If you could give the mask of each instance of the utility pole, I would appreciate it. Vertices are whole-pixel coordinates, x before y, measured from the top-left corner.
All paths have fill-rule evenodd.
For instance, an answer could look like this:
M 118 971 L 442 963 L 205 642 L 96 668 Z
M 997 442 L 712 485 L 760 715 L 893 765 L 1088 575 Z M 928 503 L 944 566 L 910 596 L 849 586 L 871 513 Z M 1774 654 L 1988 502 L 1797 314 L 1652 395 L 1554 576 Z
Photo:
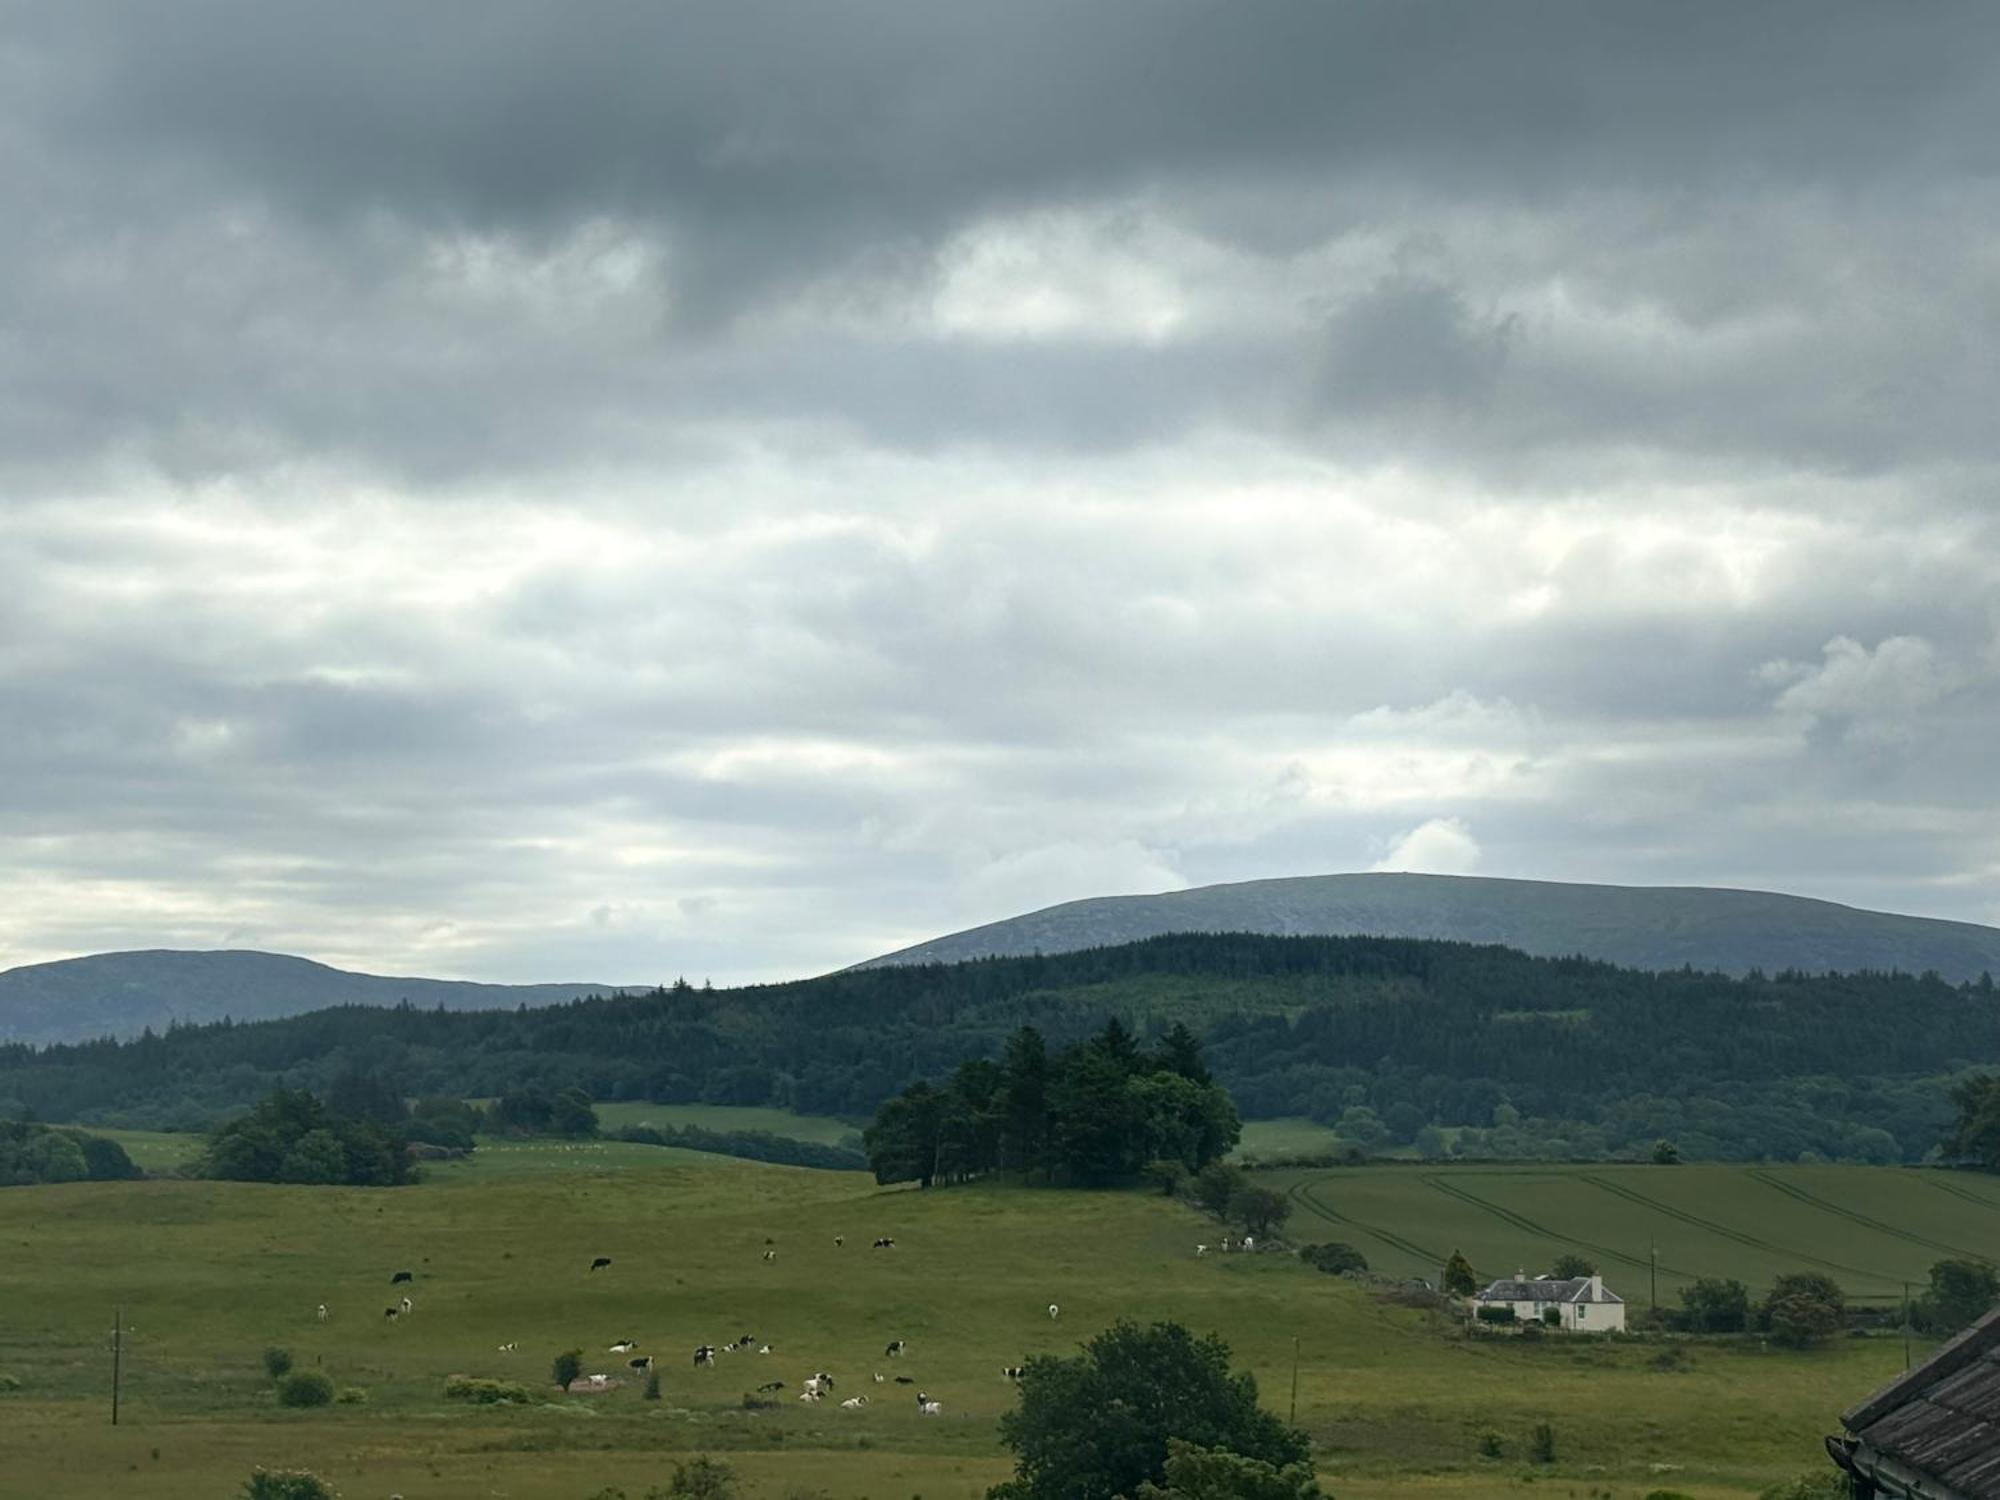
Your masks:
M 1906 1374 L 1911 1368 L 1911 1326 L 1910 1283 L 1906 1280 L 1903 1284 L 1903 1338 Z
M 1657 1245 L 1655 1241 L 1649 1246 L 1650 1280 L 1651 1287 L 1649 1300 L 1651 1310 L 1657 1314 L 1657 1271 L 1658 1267 L 1657 1256 Z
M 113 1369 L 111 1411 L 111 1425 L 119 1425 L 119 1413 L 122 1371 L 122 1347 L 123 1315 L 122 1303 L 115 1306 L 115 1319 L 113 1333 Z
M 1299 1377 L 1300 1341 L 1296 1335 L 1293 1339 L 1294 1355 L 1292 1375 L 1289 1424 L 1295 1426 Z

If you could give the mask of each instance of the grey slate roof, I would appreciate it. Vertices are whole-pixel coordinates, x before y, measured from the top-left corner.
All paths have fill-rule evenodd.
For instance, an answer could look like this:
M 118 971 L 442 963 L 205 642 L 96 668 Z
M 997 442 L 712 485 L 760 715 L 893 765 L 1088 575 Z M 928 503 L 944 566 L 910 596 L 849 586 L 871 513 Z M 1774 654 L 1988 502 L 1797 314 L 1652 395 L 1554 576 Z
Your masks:
M 1621 1303 L 1622 1299 L 1606 1287 L 1596 1298 L 1591 1295 L 1591 1278 L 1561 1279 L 1538 1277 L 1534 1278 L 1506 1278 L 1495 1281 L 1476 1295 L 1476 1300 L 1484 1302 L 1593 1303 Z
M 1973 1500 L 2000 1500 L 2000 1310 L 1995 1310 L 1938 1351 L 1933 1357 L 1842 1415 L 1842 1424 L 1853 1436 L 1853 1459 L 1877 1472 L 1886 1458 L 1890 1470 L 1910 1471 L 1932 1482 L 1923 1487 L 1931 1493 L 1947 1492 Z

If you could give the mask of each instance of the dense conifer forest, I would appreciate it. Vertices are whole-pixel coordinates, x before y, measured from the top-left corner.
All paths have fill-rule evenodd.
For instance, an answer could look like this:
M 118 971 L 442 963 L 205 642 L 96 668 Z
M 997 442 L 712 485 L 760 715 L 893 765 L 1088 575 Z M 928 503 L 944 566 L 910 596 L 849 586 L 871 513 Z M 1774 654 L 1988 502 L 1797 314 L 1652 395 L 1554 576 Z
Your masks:
M 317 1088 L 358 1069 L 409 1095 L 495 1096 L 525 1086 L 584 1089 L 593 1099 L 764 1105 L 864 1119 L 915 1079 L 942 1081 L 966 1058 L 996 1058 L 1023 1024 L 1063 1048 L 1120 1016 L 1148 1046 L 1183 1022 L 1246 1118 L 1304 1115 L 1335 1127 L 1362 1152 L 1400 1145 L 1469 1156 L 1604 1156 L 1645 1151 L 1664 1136 L 1687 1158 L 1918 1160 L 1950 1129 L 1952 1084 L 2000 1059 L 2000 1027 L 1991 978 L 1964 985 L 1900 974 L 1726 976 L 1688 971 L 1645 973 L 1585 960 L 1534 958 L 1498 947 L 1412 940 L 1182 934 L 1072 954 L 853 971 L 779 985 L 715 991 L 678 984 L 649 993 L 496 1013 L 344 1007 L 278 1021 L 179 1028 L 122 1043 L 0 1048 L 0 1116 L 29 1111 L 46 1120 L 198 1127 L 255 1102 L 276 1086 Z

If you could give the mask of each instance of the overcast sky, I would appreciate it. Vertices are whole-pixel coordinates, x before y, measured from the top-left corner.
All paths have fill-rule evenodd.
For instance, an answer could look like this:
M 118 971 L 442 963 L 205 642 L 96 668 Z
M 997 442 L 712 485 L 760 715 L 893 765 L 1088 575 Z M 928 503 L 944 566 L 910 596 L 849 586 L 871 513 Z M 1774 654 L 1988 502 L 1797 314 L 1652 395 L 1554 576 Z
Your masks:
M 1575 880 L 1766 887 L 1918 913 L 2000 921 L 2000 13 L 1985 5 L 924 3 L 0 4 L 0 967 L 110 948 L 258 946 L 381 971 L 524 980 L 791 977 L 1069 897 L 1380 867 Z

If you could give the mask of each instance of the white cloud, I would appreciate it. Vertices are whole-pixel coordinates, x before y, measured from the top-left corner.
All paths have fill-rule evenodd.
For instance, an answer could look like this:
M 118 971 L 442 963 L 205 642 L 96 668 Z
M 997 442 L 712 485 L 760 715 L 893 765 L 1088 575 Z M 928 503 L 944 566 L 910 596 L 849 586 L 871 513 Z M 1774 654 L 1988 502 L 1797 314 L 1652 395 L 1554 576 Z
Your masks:
M 1481 849 L 1467 824 L 1457 817 L 1441 817 L 1432 819 L 1391 839 L 1388 852 L 1371 867 L 1374 871 L 1469 875 L 1479 868 Z

